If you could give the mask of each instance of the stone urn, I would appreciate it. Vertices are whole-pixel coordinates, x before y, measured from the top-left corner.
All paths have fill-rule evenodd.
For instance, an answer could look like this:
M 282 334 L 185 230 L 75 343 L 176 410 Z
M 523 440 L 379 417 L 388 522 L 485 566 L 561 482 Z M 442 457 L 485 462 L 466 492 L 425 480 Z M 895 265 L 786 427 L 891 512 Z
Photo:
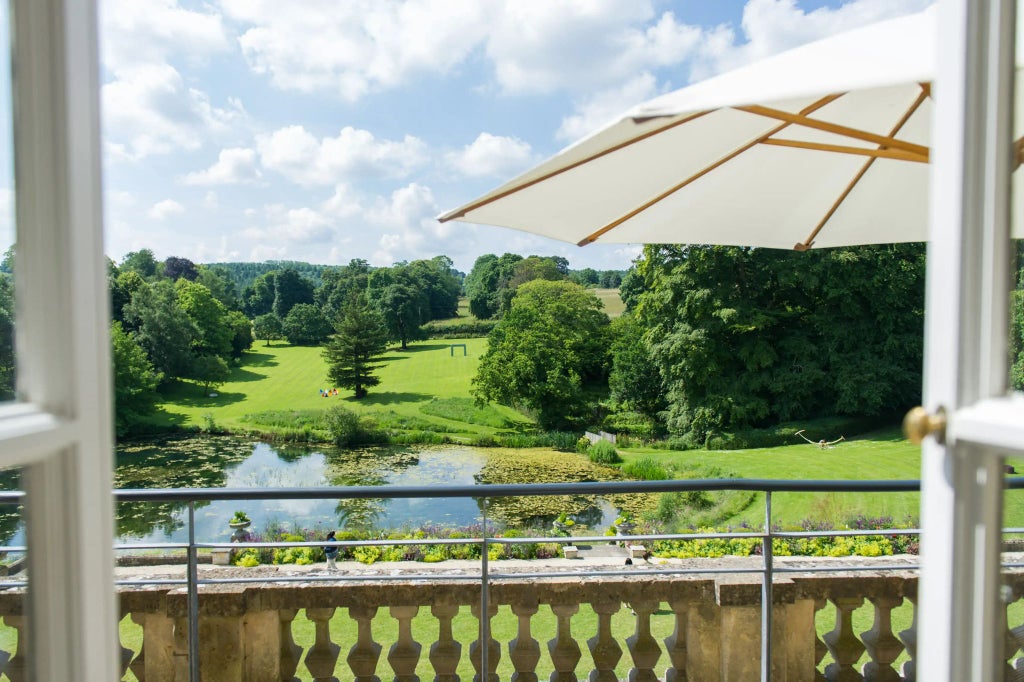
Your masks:
M 251 525 L 251 520 L 246 521 L 232 522 L 229 523 L 229 527 L 233 530 L 231 537 L 231 542 L 242 542 L 246 541 L 248 534 L 246 529 Z

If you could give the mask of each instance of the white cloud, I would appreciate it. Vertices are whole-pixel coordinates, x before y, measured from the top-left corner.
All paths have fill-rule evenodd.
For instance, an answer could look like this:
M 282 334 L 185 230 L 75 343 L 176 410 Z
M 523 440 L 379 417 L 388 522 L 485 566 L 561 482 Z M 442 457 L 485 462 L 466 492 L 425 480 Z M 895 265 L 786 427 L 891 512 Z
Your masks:
M 497 136 L 482 131 L 473 142 L 457 152 L 451 152 L 445 156 L 448 164 L 465 176 L 472 177 L 505 176 L 525 169 L 527 165 L 536 160 L 529 143 L 513 137 Z
M 164 220 L 170 217 L 184 213 L 185 207 L 180 203 L 171 199 L 165 199 L 153 205 L 148 212 L 148 216 L 155 220 Z
M 141 63 L 165 63 L 171 55 L 182 55 L 193 60 L 228 50 L 230 45 L 220 15 L 214 12 L 185 9 L 179 6 L 176 0 L 105 0 L 99 4 L 102 57 L 104 65 L 117 75 L 124 68 L 132 69 Z
M 253 183 L 261 177 L 260 172 L 256 166 L 256 150 L 245 148 L 230 148 L 221 150 L 215 163 L 205 170 L 189 173 L 183 178 L 184 184 L 205 186 L 212 185 L 241 184 Z
M 302 126 L 298 125 L 282 128 L 270 134 L 256 137 L 262 165 L 283 175 L 294 182 L 304 185 L 326 185 L 336 183 L 350 176 L 367 174 L 384 177 L 403 178 L 426 161 L 425 144 L 414 136 L 406 135 L 402 141 L 378 140 L 369 131 L 347 127 L 343 128 L 337 136 L 318 140 Z
M 652 97 L 656 94 L 657 83 L 653 75 L 645 72 L 626 82 L 621 87 L 600 91 L 576 104 L 576 113 L 564 118 L 556 135 L 559 140 L 572 141 L 580 138 L 594 131 L 636 103 Z
M 793 47 L 874 22 L 922 10 L 932 4 L 934 0 L 855 0 L 834 8 L 824 7 L 808 12 L 797 6 L 796 0 L 749 0 L 744 8 L 742 22 L 744 41 L 740 43 L 730 27 L 719 27 L 706 35 L 692 74 L 695 81 Z
M 225 132 L 246 115 L 235 102 L 229 110 L 211 106 L 208 96 L 200 90 L 187 87 L 180 73 L 169 64 L 148 64 L 124 71 L 122 77 L 102 87 L 104 132 L 107 138 L 107 148 L 114 151 L 116 155 L 136 160 L 154 154 L 161 154 L 179 150 L 194 150 L 200 147 L 204 138 L 211 133 Z
M 700 44 L 701 31 L 698 27 L 680 23 L 671 12 L 665 12 L 651 27 L 643 27 L 656 16 L 649 2 L 614 2 L 596 3 L 574 2 L 548 2 L 526 3 L 509 0 L 495 19 L 487 40 L 486 51 L 494 65 L 498 82 L 504 92 L 514 94 L 552 92 L 558 90 L 581 92 L 613 86 L 647 69 L 679 63 L 688 58 Z
M 484 29 L 485 4 L 474 0 L 351 0 L 341 3 L 318 1 L 292 2 L 284 12 L 280 3 L 273 0 L 223 0 L 222 5 L 227 17 L 246 27 L 238 41 L 251 70 L 267 75 L 276 88 L 306 92 L 320 91 L 334 93 L 348 101 L 358 100 L 367 93 L 395 87 L 423 73 L 444 74 L 461 62 L 475 48 L 476 38 Z
M 212 56 L 229 50 L 231 46 L 220 15 L 205 6 L 201 11 L 179 7 L 177 0 L 105 0 L 100 6 L 102 62 L 110 74 L 102 88 L 104 137 L 109 161 L 135 161 L 150 155 L 197 149 L 208 136 L 225 133 L 246 116 L 240 101 L 229 99 L 225 107 L 213 106 L 207 93 L 186 83 L 175 63 L 182 62 L 191 68 Z

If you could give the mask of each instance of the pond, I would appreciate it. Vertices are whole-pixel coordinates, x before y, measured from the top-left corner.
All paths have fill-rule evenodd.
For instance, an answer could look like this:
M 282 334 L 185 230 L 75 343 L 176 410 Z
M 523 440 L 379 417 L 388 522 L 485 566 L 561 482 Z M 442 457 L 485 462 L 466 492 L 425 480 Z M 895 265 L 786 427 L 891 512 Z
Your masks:
M 429 446 L 377 448 L 359 450 L 274 444 L 227 437 L 194 437 L 119 445 L 115 483 L 118 488 L 274 488 L 338 486 L 442 486 L 521 482 L 606 480 L 618 477 L 615 469 L 596 466 L 580 455 L 539 450 L 481 449 L 457 446 Z M 434 498 L 426 499 L 222 501 L 196 504 L 196 539 L 201 542 L 224 541 L 231 535 L 227 523 L 235 510 L 244 510 L 253 521 L 252 530 L 262 530 L 270 524 L 319 529 L 346 528 L 418 528 L 426 525 L 469 526 L 481 521 L 479 502 L 466 498 Z M 561 511 L 567 511 L 596 532 L 608 526 L 617 512 L 607 500 L 575 496 L 555 498 L 505 499 L 493 501 L 488 517 L 512 526 L 546 524 Z M 187 541 L 187 506 L 182 503 L 118 503 L 117 514 L 118 533 L 122 542 Z

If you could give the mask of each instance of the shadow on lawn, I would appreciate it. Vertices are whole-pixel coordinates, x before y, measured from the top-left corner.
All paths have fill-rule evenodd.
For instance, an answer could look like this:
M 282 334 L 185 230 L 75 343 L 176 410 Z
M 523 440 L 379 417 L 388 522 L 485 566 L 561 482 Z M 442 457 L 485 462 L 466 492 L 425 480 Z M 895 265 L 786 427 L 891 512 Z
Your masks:
M 251 371 L 245 367 L 233 369 L 230 378 L 230 382 L 249 382 L 262 380 L 267 378 L 267 375 Z
M 196 394 L 189 391 L 182 391 L 175 394 L 174 399 L 175 404 L 183 407 L 202 408 L 222 407 L 226 405 L 243 401 L 247 397 L 242 393 L 227 393 L 216 391 L 211 391 L 217 396 L 211 396 L 206 393 L 199 394 L 197 389 Z
M 275 356 L 269 353 L 263 353 L 251 350 L 245 353 L 242 357 L 244 361 L 244 365 L 248 367 L 271 367 L 279 364 Z
M 402 392 L 372 392 L 372 388 L 371 391 L 365 398 L 357 400 L 356 398 L 350 396 L 345 398 L 346 402 L 355 404 L 356 403 L 364 405 L 386 405 L 398 403 L 424 401 L 429 400 L 432 396 L 424 393 Z

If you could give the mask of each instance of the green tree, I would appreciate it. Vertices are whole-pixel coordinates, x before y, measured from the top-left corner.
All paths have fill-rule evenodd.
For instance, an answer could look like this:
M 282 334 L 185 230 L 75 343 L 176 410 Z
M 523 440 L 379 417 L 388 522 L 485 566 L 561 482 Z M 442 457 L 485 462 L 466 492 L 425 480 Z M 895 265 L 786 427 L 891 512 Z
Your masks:
M 293 306 L 301 303 L 312 304 L 314 300 L 313 293 L 315 288 L 312 282 L 304 278 L 296 271 L 292 269 L 286 269 L 278 272 L 275 281 L 273 311 L 280 319 L 285 320 Z
M 409 275 L 425 298 L 427 306 L 420 322 L 456 317 L 458 313 L 458 300 L 461 289 L 461 282 L 455 273 L 451 259 L 442 255 L 429 260 L 419 260 L 411 262 L 407 267 Z
M 231 340 L 231 357 L 236 359 L 241 357 L 245 351 L 252 347 L 254 339 L 252 322 L 241 312 L 237 310 L 233 310 L 228 312 L 226 323 L 232 333 Z
M 186 377 L 193 380 L 201 386 L 204 394 L 226 382 L 230 376 L 230 369 L 227 363 L 223 358 L 213 355 L 200 355 L 193 359 L 190 374 Z
M 631 315 L 626 314 L 613 321 L 611 325 L 611 354 L 612 364 L 609 376 L 609 388 L 613 399 L 628 409 L 653 418 L 666 407 L 659 369 L 651 355 L 644 337 L 644 330 Z
M 163 375 L 165 380 L 189 376 L 193 358 L 192 350 L 194 341 L 198 338 L 198 332 L 191 318 L 178 304 L 175 286 L 169 281 L 159 280 L 138 289 L 124 308 L 125 321 L 135 329 L 136 338 L 157 370 Z
M 644 283 L 634 305 L 665 386 L 669 430 L 702 440 L 713 431 L 771 425 L 778 422 L 839 414 L 870 416 L 895 411 L 912 404 L 920 389 L 923 335 L 924 250 L 920 244 L 817 250 L 805 253 L 733 247 L 648 245 L 636 270 Z
M 265 345 L 269 346 L 271 340 L 278 339 L 283 337 L 283 326 L 281 320 L 271 312 L 257 316 L 253 323 L 253 332 L 256 338 L 263 339 L 267 342 Z
M 244 289 L 242 297 L 243 312 L 251 319 L 273 311 L 277 271 L 271 271 L 258 276 L 251 285 Z
M 521 285 L 512 299 L 509 311 L 489 335 L 487 349 L 481 359 L 473 384 L 473 393 L 480 401 L 494 401 L 508 405 L 522 404 L 536 412 L 541 425 L 547 428 L 567 426 L 585 416 L 589 401 L 588 390 L 604 384 L 607 371 L 609 321 L 600 301 L 592 292 L 568 281 L 535 280 Z
M 420 327 L 422 323 L 430 319 L 430 305 L 427 294 L 421 286 L 410 266 L 398 265 L 391 268 L 384 268 L 374 271 L 370 276 L 367 293 L 383 317 L 387 328 L 390 340 L 399 342 L 403 350 L 407 349 L 409 342 L 423 337 Z
M 353 390 L 356 399 L 367 396 L 367 388 L 378 385 L 381 379 L 373 374 L 381 365 L 381 358 L 386 349 L 388 332 L 380 313 L 369 307 L 363 298 L 353 294 L 339 316 L 335 324 L 335 332 L 322 352 L 328 367 L 328 380 L 333 385 Z
M 124 321 L 123 309 L 130 301 L 135 292 L 146 284 L 142 276 L 137 271 L 128 269 L 119 272 L 108 282 L 111 294 L 111 312 L 113 320 Z
M 213 355 L 226 359 L 231 358 L 233 349 L 232 342 L 234 332 L 229 323 L 227 308 L 213 296 L 209 289 L 203 285 L 182 277 L 175 284 L 178 304 L 192 321 L 197 333 L 193 340 L 193 349 L 196 356 Z
M 207 287 L 213 296 L 229 310 L 239 310 L 240 306 L 237 287 L 228 269 L 219 265 L 210 266 L 200 265 L 198 269 L 198 275 L 195 281 Z
M 294 345 L 317 345 L 327 339 L 331 332 L 331 325 L 315 305 L 306 303 L 300 303 L 293 306 L 283 322 L 283 333 L 288 342 Z
M 156 275 L 159 264 L 155 258 L 153 251 L 149 249 L 141 249 L 141 250 L 127 253 L 122 260 L 120 264 L 120 272 L 133 271 L 139 274 L 142 278 L 147 279 L 151 278 Z
M 142 347 L 131 333 L 125 331 L 120 322 L 114 321 L 111 326 L 112 354 L 114 370 L 115 428 L 118 435 L 125 435 L 140 418 L 153 412 L 157 397 L 156 389 L 162 378 L 161 374 L 155 370 Z
M 523 258 L 516 254 L 507 253 L 499 257 L 489 253 L 478 257 L 465 281 L 465 288 L 469 303 L 470 313 L 481 319 L 489 319 L 500 313 L 503 297 L 503 291 L 508 288 L 516 266 Z
M 571 280 L 583 286 L 596 286 L 599 281 L 599 274 L 595 269 L 587 267 L 581 270 L 575 271 L 569 276 Z
M 314 293 L 315 301 L 328 319 L 335 319 L 347 303 L 352 294 L 366 294 L 371 269 L 367 261 L 360 259 L 352 259 L 347 266 L 326 269 L 322 275 L 322 284 Z

